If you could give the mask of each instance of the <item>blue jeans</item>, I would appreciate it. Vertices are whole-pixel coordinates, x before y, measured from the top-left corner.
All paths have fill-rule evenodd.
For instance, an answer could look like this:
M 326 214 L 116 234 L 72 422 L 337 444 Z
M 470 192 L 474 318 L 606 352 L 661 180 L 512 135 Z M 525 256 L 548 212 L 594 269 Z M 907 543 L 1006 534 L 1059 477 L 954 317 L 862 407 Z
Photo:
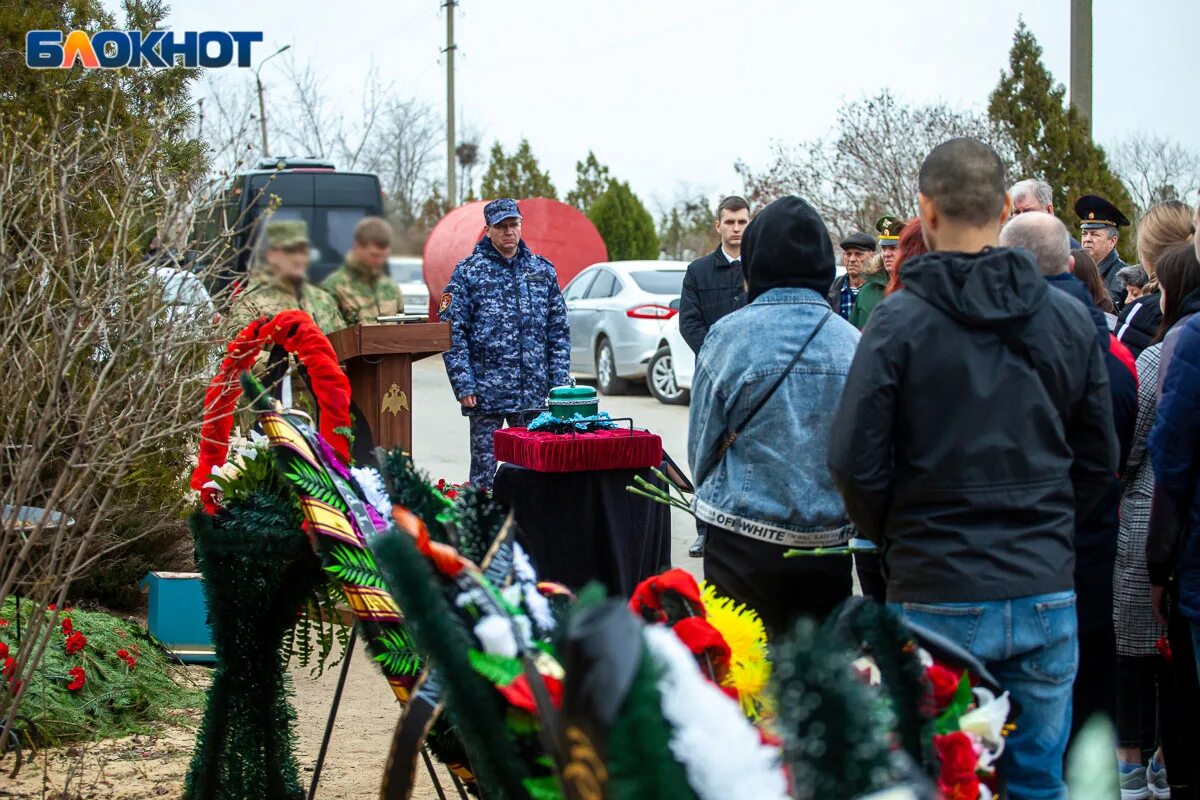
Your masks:
M 956 603 L 894 603 L 889 605 L 907 620 L 949 638 L 979 659 L 1022 709 L 1014 732 L 1008 737 L 1000 768 L 1011 800 L 1059 800 L 1067 798 L 1062 778 L 1064 752 L 1071 727 L 1072 687 L 1078 664 L 1077 626 L 1074 591 L 1068 591 L 1005 600 Z

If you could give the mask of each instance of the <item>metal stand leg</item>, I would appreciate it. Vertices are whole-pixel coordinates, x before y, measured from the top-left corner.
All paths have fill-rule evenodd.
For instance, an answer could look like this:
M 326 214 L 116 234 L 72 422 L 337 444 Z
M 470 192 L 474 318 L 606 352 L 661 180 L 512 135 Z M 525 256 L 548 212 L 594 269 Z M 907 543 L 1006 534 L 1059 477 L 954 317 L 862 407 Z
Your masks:
M 359 627 L 356 621 L 351 633 L 346 648 L 329 715 L 315 765 L 312 779 L 310 784 L 307 800 L 314 800 L 318 785 L 324 761 L 326 757 L 349 668 L 351 660 L 357 641 Z
M 460 800 L 469 800 L 467 791 L 458 777 L 455 773 L 451 772 L 450 775 L 453 783 L 458 793 Z
M 436 773 L 436 770 L 424 746 L 422 746 L 420 751 L 427 771 L 432 781 L 439 800 L 446 800 L 446 796 L 441 785 L 441 781 Z

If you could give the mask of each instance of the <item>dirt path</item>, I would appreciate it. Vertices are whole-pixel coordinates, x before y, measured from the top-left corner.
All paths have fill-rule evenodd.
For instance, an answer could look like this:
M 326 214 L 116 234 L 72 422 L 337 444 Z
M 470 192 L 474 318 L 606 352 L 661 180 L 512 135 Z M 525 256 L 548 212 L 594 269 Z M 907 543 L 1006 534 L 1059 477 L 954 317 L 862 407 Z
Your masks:
M 197 709 L 186 711 L 180 723 L 164 726 L 160 733 L 42 751 L 34 763 L 27 763 L 16 780 L 0 775 L 0 797 L 24 800 L 143 800 L 180 797 L 202 711 Z M 335 728 L 316 796 L 320 800 L 343 800 L 378 797 L 385 759 L 400 710 L 381 675 L 361 645 L 353 658 Z M 310 678 L 307 670 L 293 669 L 294 705 L 297 712 L 298 754 L 303 785 L 309 783 L 339 671 L 335 668 L 317 679 Z M 415 800 L 434 800 L 438 796 L 423 769 L 420 781 L 413 796 Z M 206 668 L 191 668 L 189 674 L 202 681 L 206 679 Z M 451 798 L 449 776 L 442 772 L 442 783 Z M 0 765 L 11 770 L 11 757 Z

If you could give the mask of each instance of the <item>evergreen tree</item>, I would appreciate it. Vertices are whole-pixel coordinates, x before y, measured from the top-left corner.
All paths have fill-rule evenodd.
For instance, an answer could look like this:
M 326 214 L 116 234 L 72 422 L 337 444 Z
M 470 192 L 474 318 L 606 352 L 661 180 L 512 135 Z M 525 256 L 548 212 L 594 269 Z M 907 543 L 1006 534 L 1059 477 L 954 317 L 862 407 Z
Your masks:
M 527 140 L 522 139 L 517 149 L 511 156 L 507 156 L 499 143 L 494 144 L 490 156 L 490 163 L 481 181 L 480 192 L 484 199 L 506 197 L 517 199 L 541 197 L 557 199 L 557 192 L 547 172 L 543 172 Z
M 588 213 L 592 205 L 607 189 L 610 181 L 609 171 L 607 166 L 600 164 L 593 152 L 589 150 L 586 160 L 576 163 L 576 186 L 567 196 L 566 201 L 584 213 Z
M 653 218 L 637 196 L 632 191 L 627 183 L 610 181 L 607 189 L 592 205 L 588 215 L 604 240 L 610 260 L 626 260 L 657 259 L 659 255 L 659 243 Z
M 1010 140 L 1020 174 L 1011 176 L 1014 180 L 1029 177 L 1039 177 L 1051 184 L 1055 214 L 1074 232 L 1080 223 L 1074 212 L 1074 203 L 1083 193 L 1103 196 L 1130 215 L 1134 214 L 1134 205 L 1126 188 L 1110 167 L 1104 150 L 1092 142 L 1086 123 L 1075 109 L 1064 105 L 1065 87 L 1054 82 L 1053 77 L 1041 61 L 1042 49 L 1022 20 L 1015 33 L 1009 59 L 1009 70 L 1002 73 L 1000 83 L 991 95 L 988 110 L 989 117 Z M 1136 257 L 1134 236 L 1121 236 L 1120 251 L 1127 260 Z

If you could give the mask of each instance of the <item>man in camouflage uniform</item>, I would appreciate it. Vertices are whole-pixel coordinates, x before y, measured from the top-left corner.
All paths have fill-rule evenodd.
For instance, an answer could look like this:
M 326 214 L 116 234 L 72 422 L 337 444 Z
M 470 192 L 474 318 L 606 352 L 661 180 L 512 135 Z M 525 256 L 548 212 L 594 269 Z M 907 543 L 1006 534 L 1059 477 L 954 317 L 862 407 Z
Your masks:
M 568 383 L 570 339 L 566 310 L 553 264 L 532 252 L 521 238 L 521 216 L 515 200 L 499 198 L 484 207 L 485 233 L 470 256 L 457 265 L 439 304 L 439 317 L 451 324 L 451 348 L 443 356 L 453 391 L 470 423 L 471 468 L 469 481 L 477 487 L 491 488 L 495 470 L 493 434 L 505 424 L 521 424 L 520 411 L 544 407 L 550 387 Z
M 386 272 L 387 262 L 392 242 L 392 228 L 386 220 L 378 217 L 365 217 L 355 227 L 353 245 L 342 266 L 322 282 L 322 288 L 334 296 L 347 325 L 377 325 L 377 317 L 401 314 L 404 308 L 401 290 Z
M 267 223 L 265 234 L 265 248 L 261 261 L 255 266 L 247 284 L 234 300 L 230 313 L 231 324 L 236 332 L 254 319 L 263 316 L 272 316 L 284 310 L 297 309 L 307 311 L 324 333 L 346 328 L 346 324 L 332 295 L 307 280 L 310 251 L 306 223 L 301 220 L 278 220 Z

